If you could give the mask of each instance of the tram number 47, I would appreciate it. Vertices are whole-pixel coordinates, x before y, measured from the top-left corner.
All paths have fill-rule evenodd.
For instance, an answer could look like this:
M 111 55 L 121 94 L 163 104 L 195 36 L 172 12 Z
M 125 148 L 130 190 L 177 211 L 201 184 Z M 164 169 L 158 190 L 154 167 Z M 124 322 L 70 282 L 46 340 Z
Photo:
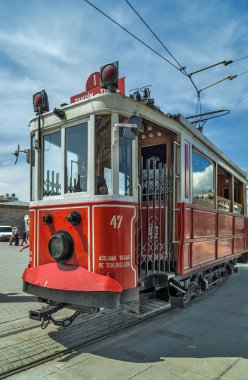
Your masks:
M 119 229 L 122 223 L 123 217 L 122 215 L 113 215 L 113 216 L 110 222 L 110 225 L 114 227 L 112 228 Z

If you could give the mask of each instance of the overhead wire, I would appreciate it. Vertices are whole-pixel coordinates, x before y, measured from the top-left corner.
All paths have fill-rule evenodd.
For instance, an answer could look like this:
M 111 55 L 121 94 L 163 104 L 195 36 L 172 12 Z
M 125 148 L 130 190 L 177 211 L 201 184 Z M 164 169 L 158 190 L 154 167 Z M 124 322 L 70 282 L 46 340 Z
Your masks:
M 191 82 L 197 93 L 197 102 L 196 109 L 198 112 L 198 107 L 201 113 L 201 98 L 200 96 L 202 91 L 207 89 L 227 79 L 231 80 L 248 72 L 248 70 L 241 73 L 237 75 L 227 77 L 212 84 L 204 88 L 199 90 L 192 78 L 192 75 L 201 71 L 203 71 L 202 69 L 192 73 L 188 74 L 186 70 L 186 66 L 182 66 L 179 62 L 160 39 L 143 18 L 131 4 L 128 0 L 125 0 L 126 2 L 135 13 L 146 26 L 157 40 L 158 40 L 163 47 L 176 63 L 176 65 L 150 46 L 119 23 L 100 9 L 88 0 L 83 0 L 87 3 L 100 13 L 111 21 L 142 44 L 173 67 L 183 74 L 188 77 Z M 225 64 L 225 66 L 229 64 L 243 60 L 248 58 L 248 56 L 245 56 L 235 60 L 223 61 L 216 64 L 209 66 L 212 67 L 216 66 L 219 64 Z
M 130 3 L 128 0 L 125 0 L 126 2 L 136 14 L 140 19 L 143 22 L 153 35 L 160 43 L 170 56 L 173 58 L 180 68 L 179 70 L 186 76 L 190 79 L 191 82 L 198 94 L 199 91 L 193 80 L 190 76 L 186 71 L 186 66 L 182 66 L 179 62 L 160 39 L 157 35 L 151 28 L 143 18 L 138 12 Z
M 191 77 L 192 75 L 208 69 L 214 67 L 218 65 L 223 64 L 226 66 L 228 65 L 248 58 L 248 56 L 245 56 L 235 60 L 225 60 L 209 66 L 205 68 L 196 71 L 188 74 L 186 71 L 186 66 L 182 66 L 179 62 L 175 57 L 164 44 L 158 36 L 151 28 L 148 24 L 144 19 L 132 5 L 128 0 L 125 0 L 126 2 L 135 13 L 150 31 L 153 35 L 160 43 L 167 52 L 174 60 L 178 65 L 180 67 L 180 71 L 184 73 L 191 81 L 197 92 L 197 98 L 198 96 L 197 105 L 197 110 L 199 105 L 200 110 L 201 112 L 201 106 L 200 93 L 204 90 L 209 88 L 219 83 L 228 79 L 231 80 L 235 79 L 235 78 L 248 72 L 248 70 L 244 72 L 237 75 L 230 76 L 216 82 L 204 88 L 199 90 L 195 84 Z
M 157 35 L 151 28 L 144 19 L 138 12 L 130 3 L 128 0 L 125 0 L 126 2 L 135 13 L 150 31 L 153 35 L 159 42 L 162 46 L 167 52 L 174 60 L 179 66 L 180 67 L 180 71 L 186 76 L 187 76 L 195 89 L 197 93 L 197 111 L 199 106 L 200 114 L 201 112 L 201 103 L 200 92 L 196 85 L 191 76 L 191 74 L 188 74 L 186 70 L 186 66 L 182 66 L 172 53 L 169 50 Z
M 197 93 L 198 102 L 199 104 L 201 103 L 200 94 L 199 89 L 198 89 L 190 75 L 186 72 L 185 68 L 183 67 L 176 61 L 179 66 L 180 67 L 177 66 L 166 58 L 165 57 L 150 46 L 119 23 L 100 9 L 88 0 L 83 0 L 87 3 L 100 13 L 111 21 L 138 41 L 145 46 L 150 50 L 157 55 L 176 69 L 187 77 L 188 77 L 190 81 L 195 89 Z M 168 53 L 168 49 L 162 44 L 162 45 L 166 50 Z M 169 53 L 173 58 L 175 60 L 171 53 Z M 151 30 L 152 29 L 148 26 L 149 30 Z M 134 10 L 132 6 L 130 7 Z M 137 11 L 134 12 L 137 14 Z M 201 105 L 200 104 L 200 109 L 201 109 Z M 159 39 L 160 43 L 162 43 L 161 41 L 160 41 Z
M 246 71 L 245 71 L 241 73 L 236 75 L 236 77 L 238 77 L 242 75 L 247 73 L 248 71 L 247 69 Z
M 247 56 L 234 60 L 232 61 L 235 62 L 246 59 L 248 58 L 248 56 Z
M 157 35 L 151 28 L 144 19 L 138 12 L 130 3 L 128 0 L 125 0 L 126 2 L 132 9 L 135 13 L 145 25 L 150 31 L 153 35 L 160 43 L 167 52 L 174 60 L 178 65 L 179 66 L 181 71 L 184 72 L 185 72 L 186 67 L 181 65 L 175 57 L 164 44 Z M 187 76 L 187 73 L 186 74 Z
M 178 67 L 173 63 L 167 59 L 161 54 L 154 49 L 143 41 L 138 37 L 131 32 L 108 15 L 88 0 L 83 0 L 97 10 L 100 13 L 110 20 L 119 27 L 126 32 L 145 46 L 150 50 L 168 63 L 176 69 L 181 72 L 180 68 Z

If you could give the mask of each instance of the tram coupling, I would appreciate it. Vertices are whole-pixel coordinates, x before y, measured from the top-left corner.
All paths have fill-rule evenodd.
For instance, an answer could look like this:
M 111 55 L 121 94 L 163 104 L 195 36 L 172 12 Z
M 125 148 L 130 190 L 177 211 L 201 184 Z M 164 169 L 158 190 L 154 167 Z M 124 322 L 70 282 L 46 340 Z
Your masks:
M 66 305 L 62 303 L 57 305 L 53 305 L 43 306 L 42 308 L 34 310 L 30 310 L 29 313 L 29 318 L 34 320 L 41 321 L 47 321 L 50 317 L 53 314 L 62 309 L 66 306 Z
M 34 320 L 41 321 L 41 328 L 44 329 L 48 326 L 50 322 L 57 326 L 66 327 L 70 326 L 72 323 L 81 313 L 80 311 L 76 311 L 72 316 L 65 318 L 61 320 L 55 320 L 51 315 L 66 307 L 67 305 L 63 303 L 60 304 L 56 305 L 49 305 L 40 309 L 36 310 L 30 310 L 29 313 L 29 318 Z

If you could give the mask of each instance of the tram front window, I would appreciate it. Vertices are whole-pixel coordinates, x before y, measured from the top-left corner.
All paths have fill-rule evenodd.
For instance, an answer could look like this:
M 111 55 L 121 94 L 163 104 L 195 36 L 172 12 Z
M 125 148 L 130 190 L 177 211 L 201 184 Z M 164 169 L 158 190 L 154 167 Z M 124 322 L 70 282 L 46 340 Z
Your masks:
M 35 176 L 35 138 L 33 135 L 31 138 L 31 144 L 30 157 L 31 175 L 31 200 L 35 200 L 36 195 L 37 191 L 37 184 Z
M 65 140 L 65 193 L 80 192 L 87 191 L 87 170 L 88 140 L 88 134 L 87 123 L 86 123 L 75 126 L 66 129 Z
M 119 131 L 119 193 L 120 195 L 131 196 L 132 194 L 132 141 L 127 139 L 123 136 L 124 134 L 124 128 L 120 128 Z M 127 123 L 128 118 L 124 117 L 125 116 L 120 116 L 120 123 Z
M 112 178 L 111 155 L 111 115 L 100 115 L 95 117 L 95 179 L 95 194 L 99 195 L 112 194 Z
M 61 132 L 56 132 L 43 136 L 44 157 L 43 168 L 44 168 L 43 175 L 43 195 L 48 196 L 61 195 Z

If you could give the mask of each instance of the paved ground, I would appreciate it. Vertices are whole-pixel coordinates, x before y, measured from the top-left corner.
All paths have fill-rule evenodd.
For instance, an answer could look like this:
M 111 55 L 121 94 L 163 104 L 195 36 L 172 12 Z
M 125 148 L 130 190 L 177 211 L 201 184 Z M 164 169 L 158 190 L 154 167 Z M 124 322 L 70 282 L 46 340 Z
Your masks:
M 65 356 L 22 373 L 9 377 L 13 380 L 40 379 L 52 380 L 75 379 L 138 379 L 175 379 L 194 380 L 212 379 L 231 380 L 248 380 L 248 265 L 242 265 L 240 272 L 211 291 L 205 296 L 199 298 L 182 310 L 174 309 L 126 331 Z M 0 326 L 10 325 L 6 318 L 15 322 L 29 323 L 27 319 L 27 311 L 33 306 L 34 298 L 22 293 L 20 275 L 28 260 L 28 252 L 18 253 L 18 247 L 8 247 L 5 242 L 0 244 Z M 0 338 L 8 346 L 14 338 L 13 334 L 8 342 L 8 337 Z
M 15 246 L 10 246 L 9 243 L 4 242 L 0 242 L 0 335 L 8 329 L 10 325 L 19 324 L 28 322 L 27 320 L 28 310 L 32 308 L 36 299 L 33 297 L 22 292 L 22 278 L 21 280 L 22 273 L 28 262 L 29 256 L 29 250 L 24 250 L 21 254 L 19 251 L 21 247 Z

